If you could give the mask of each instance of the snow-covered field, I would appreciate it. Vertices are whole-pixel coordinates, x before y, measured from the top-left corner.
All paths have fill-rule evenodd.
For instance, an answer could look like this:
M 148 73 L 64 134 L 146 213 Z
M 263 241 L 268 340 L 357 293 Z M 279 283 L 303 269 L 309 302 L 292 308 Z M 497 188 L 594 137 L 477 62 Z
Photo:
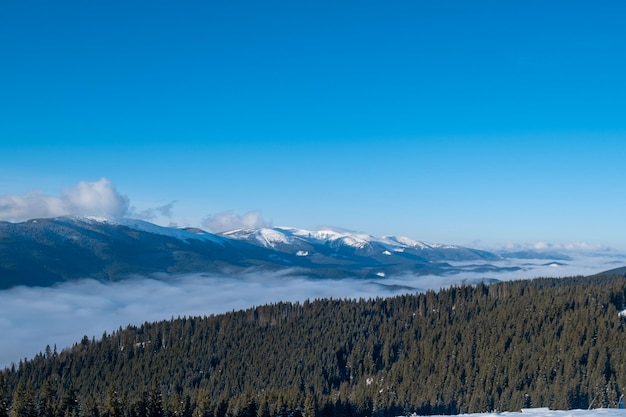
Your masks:
M 480 417 L 618 417 L 622 417 L 626 416 L 626 409 L 610 409 L 604 408 L 588 410 L 552 410 L 541 408 L 536 409 L 530 409 L 518 412 L 486 413 L 465 414 L 457 416 Z

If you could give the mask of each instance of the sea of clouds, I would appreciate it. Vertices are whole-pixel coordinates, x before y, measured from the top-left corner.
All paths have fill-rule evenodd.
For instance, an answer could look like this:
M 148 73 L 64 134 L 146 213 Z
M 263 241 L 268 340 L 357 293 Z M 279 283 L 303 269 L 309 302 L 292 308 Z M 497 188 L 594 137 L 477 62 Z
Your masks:
M 323 280 L 294 275 L 294 270 L 280 273 L 250 273 L 231 276 L 196 274 L 174 276 L 164 275 L 131 278 L 122 281 L 105 283 L 87 279 L 59 284 L 52 287 L 17 287 L 0 292 L 0 367 L 5 367 L 43 351 L 47 345 L 61 350 L 74 344 L 84 336 L 100 338 L 104 332 L 110 333 L 118 328 L 177 317 L 202 316 L 249 308 L 255 306 L 282 301 L 294 302 L 322 298 L 335 298 L 352 299 L 382 297 L 442 288 L 463 283 L 472 283 L 483 278 L 505 280 L 595 274 L 624 264 L 624 257 L 617 254 L 579 254 L 562 266 L 552 266 L 544 260 L 504 260 L 498 266 L 522 266 L 524 270 L 498 274 L 466 273 L 448 276 L 415 276 L 411 275 L 382 278 L 376 281 L 357 279 Z

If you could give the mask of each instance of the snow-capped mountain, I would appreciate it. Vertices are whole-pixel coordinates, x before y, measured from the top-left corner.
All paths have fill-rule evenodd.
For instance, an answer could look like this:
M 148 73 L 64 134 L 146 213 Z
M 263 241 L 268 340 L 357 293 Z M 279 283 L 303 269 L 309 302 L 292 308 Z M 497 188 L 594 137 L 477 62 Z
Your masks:
M 317 253 L 327 253 L 329 248 L 333 250 L 338 254 L 347 254 L 351 253 L 360 256 L 376 257 L 380 256 L 395 257 L 399 256 L 404 258 L 415 256 L 429 262 L 442 261 L 497 260 L 499 256 L 489 252 L 450 245 L 435 244 L 418 241 L 405 237 L 388 236 L 376 237 L 366 234 L 325 229 L 314 231 L 283 227 L 274 228 L 243 229 L 222 233 L 221 236 L 244 241 L 285 253 L 299 253 L 302 257 L 304 252 L 309 252 L 310 257 Z
M 425 274 L 446 275 L 464 271 L 501 271 L 501 267 L 489 263 L 501 259 L 499 255 L 490 252 L 457 246 L 433 244 L 395 236 L 375 237 L 367 234 L 346 232 L 327 228 L 315 231 L 284 227 L 239 230 L 218 234 L 213 234 L 199 229 L 162 227 L 140 220 L 114 220 L 91 217 L 62 217 L 49 219 L 37 219 L 19 223 L 0 222 L 0 289 L 20 285 L 51 285 L 57 282 L 81 278 L 91 278 L 99 280 L 118 280 L 137 275 L 159 275 L 193 273 L 232 273 L 255 270 L 284 270 L 290 273 L 319 278 L 377 278 L 398 274 Z

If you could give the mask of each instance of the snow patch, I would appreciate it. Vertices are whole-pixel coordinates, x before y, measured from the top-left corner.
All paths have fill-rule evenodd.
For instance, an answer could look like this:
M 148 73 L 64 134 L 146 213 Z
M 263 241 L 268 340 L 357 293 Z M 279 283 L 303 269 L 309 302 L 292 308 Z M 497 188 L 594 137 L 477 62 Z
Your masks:
M 529 414 L 535 417 L 619 417 L 624 417 L 624 409 L 614 408 L 598 408 L 590 410 L 550 410 L 546 408 L 525 408 L 524 411 L 511 411 L 486 413 L 462 414 L 463 416 L 472 417 L 525 417 Z
M 517 412 L 500 412 L 496 411 L 489 413 L 483 413 L 463 414 L 459 416 L 470 417 L 528 417 L 529 415 L 533 417 L 623 417 L 625 409 L 613 408 L 602 408 L 586 410 L 579 409 L 569 410 L 550 410 L 547 408 L 531 408 L 529 409 L 523 409 Z
M 385 236 L 380 240 L 383 242 L 393 246 L 398 246 L 402 248 L 411 248 L 424 250 L 443 249 L 453 249 L 458 247 L 451 245 L 436 244 L 415 240 L 407 237 L 401 236 Z
M 187 242 L 192 239 L 197 240 L 211 241 L 223 245 L 223 241 L 218 237 L 208 232 L 198 233 L 193 233 L 183 229 L 159 226 L 155 224 L 141 220 L 129 218 L 118 219 L 114 219 L 98 216 L 67 216 L 60 219 L 76 223 L 99 224 L 106 224 L 114 226 L 125 226 L 143 232 L 175 238 Z
M 86 216 L 82 218 L 88 220 L 98 223 L 105 223 L 114 224 L 116 223 L 112 220 L 108 218 L 100 216 Z M 77 219 L 80 219 L 78 216 Z
M 275 247 L 276 244 L 288 244 L 291 242 L 286 235 L 275 229 L 263 228 L 258 230 L 255 234 L 256 239 L 262 244 L 267 247 Z
M 107 223 L 117 224 L 129 227 L 141 231 L 175 238 L 187 242 L 190 240 L 198 240 L 211 241 L 223 245 L 223 241 L 216 236 L 207 232 L 201 233 L 195 233 L 182 229 L 159 226 L 145 221 L 133 219 L 122 219 L 116 221 L 113 223 L 109 220 L 104 221 Z
M 356 235 L 352 236 L 348 235 L 349 236 L 344 236 L 339 239 L 336 239 L 347 246 L 356 248 L 361 249 L 369 245 L 369 240 L 361 238 L 361 237 Z

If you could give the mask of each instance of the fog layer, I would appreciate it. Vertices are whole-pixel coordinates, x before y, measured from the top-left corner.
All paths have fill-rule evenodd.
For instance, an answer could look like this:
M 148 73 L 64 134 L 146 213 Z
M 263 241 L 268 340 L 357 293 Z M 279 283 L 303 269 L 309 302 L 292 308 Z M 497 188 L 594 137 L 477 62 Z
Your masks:
M 0 364 L 1 368 L 45 350 L 46 345 L 61 350 L 79 341 L 84 335 L 98 339 L 106 332 L 110 333 L 118 328 L 182 316 L 206 316 L 281 301 L 301 301 L 320 298 L 367 298 L 417 292 L 485 279 L 509 280 L 553 276 L 589 275 L 624 265 L 624 258 L 614 254 L 609 256 L 596 254 L 592 256 L 579 256 L 565 265 L 547 262 L 543 260 L 503 261 L 499 266 L 521 266 L 522 270 L 505 274 L 475 274 L 469 273 L 445 277 L 435 276 L 415 276 L 387 277 L 376 281 L 347 279 L 335 280 L 319 280 L 283 274 L 252 273 L 235 276 L 215 276 L 203 274 L 174 276 L 139 277 L 112 283 L 103 283 L 88 279 L 61 284 L 50 288 L 18 287 L 0 292 Z

